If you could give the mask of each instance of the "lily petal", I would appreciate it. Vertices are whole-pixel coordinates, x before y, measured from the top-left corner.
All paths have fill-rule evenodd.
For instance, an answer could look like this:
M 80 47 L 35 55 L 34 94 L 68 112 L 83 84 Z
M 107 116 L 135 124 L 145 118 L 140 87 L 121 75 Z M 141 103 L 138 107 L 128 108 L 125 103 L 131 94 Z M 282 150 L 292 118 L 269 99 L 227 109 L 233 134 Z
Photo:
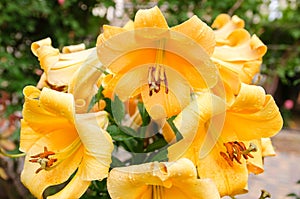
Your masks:
M 136 13 L 134 23 L 134 27 L 137 28 L 148 28 L 146 27 L 155 28 L 168 28 L 167 22 L 166 21 L 162 13 L 158 7 L 156 6 L 150 9 L 141 9 Z
M 78 170 L 78 174 L 82 180 L 94 180 L 99 179 L 101 180 L 107 176 L 111 161 L 111 155 L 113 148 L 112 140 L 108 133 L 102 129 L 106 126 L 108 121 L 106 112 L 96 112 L 98 113 L 78 114 L 76 116 L 76 122 L 75 124 L 80 138 L 85 148 L 84 155 L 82 162 Z
M 69 94 L 57 92 L 46 88 L 43 91 L 43 100 L 47 103 L 41 103 L 39 100 L 41 93 L 38 89 L 32 86 L 28 86 L 24 88 L 25 101 L 23 111 L 23 116 L 28 126 L 40 134 L 44 136 L 52 132 L 60 132 L 64 134 L 63 132 L 69 132 L 68 138 L 57 142 L 59 143 L 66 144 L 75 139 L 77 135 L 75 128 L 72 124 L 72 113 L 73 95 Z M 56 104 L 53 104 L 55 108 L 51 109 L 52 105 L 52 102 L 47 102 L 47 98 L 53 98 L 57 99 Z M 34 144 L 34 141 L 31 143 Z
M 218 15 L 211 26 L 214 28 L 218 29 L 214 31 L 216 36 L 217 43 L 218 43 L 228 37 L 228 36 L 233 30 L 241 28 L 244 28 L 245 24 L 244 20 L 240 19 L 239 17 L 235 15 L 232 17 L 231 17 L 227 14 L 222 14 Z
M 37 54 L 37 50 L 42 46 L 51 46 L 52 41 L 51 40 L 49 37 L 44 39 L 43 39 L 32 43 L 31 46 L 31 50 L 32 52 L 35 56 L 39 56 Z
M 51 170 L 43 171 L 43 170 L 36 174 L 35 172 L 39 167 L 40 165 L 29 162 L 30 155 L 34 155 L 40 153 L 43 149 L 44 145 L 48 147 L 48 149 L 58 151 L 63 150 L 66 146 L 62 148 L 57 145 L 57 139 L 62 141 L 60 132 L 49 133 L 48 137 L 42 137 L 36 141 L 34 145 L 32 145 L 30 149 L 25 152 L 29 154 L 25 159 L 25 162 L 23 170 L 21 174 L 21 180 L 24 185 L 29 189 L 31 193 L 41 199 L 44 191 L 47 187 L 55 185 L 60 184 L 68 180 L 69 178 L 76 170 L 81 161 L 83 153 L 83 147 L 80 148 L 68 157 L 55 166 Z M 24 141 L 24 138 L 20 141 Z
M 245 83 L 250 84 L 255 75 L 259 73 L 263 55 L 267 52 L 267 48 L 256 35 L 251 36 L 244 28 L 244 21 L 234 15 L 231 19 L 227 14 L 223 14 L 218 16 L 212 26 L 218 28 L 214 32 L 216 39 L 217 43 L 213 54 L 212 59 L 220 68 L 224 67 L 229 68 L 239 74 L 240 80 Z M 230 85 L 234 87 L 234 84 Z
M 248 176 L 248 172 L 245 161 L 243 160 L 242 164 L 235 163 L 231 167 L 219 153 L 221 151 L 226 151 L 224 146 L 218 143 L 209 154 L 209 155 L 202 159 L 200 159 L 197 167 L 199 178 L 208 178 L 213 180 L 217 186 L 219 191 L 220 195 L 223 196 L 227 195 L 232 196 L 239 194 L 245 193 L 246 190 L 244 189 L 247 185 Z
M 275 156 L 276 154 L 276 153 L 272 144 L 272 142 L 270 138 L 263 138 L 261 139 L 262 151 L 262 156 L 264 157 L 271 156 Z
M 229 109 L 228 109 L 222 137 L 226 137 L 230 140 L 232 140 L 232 136 L 236 136 L 241 140 L 250 140 L 259 139 L 263 137 L 270 137 L 274 135 L 279 132 L 283 125 L 283 121 L 277 106 L 272 96 L 264 94 L 264 90 L 258 86 L 242 84 L 240 91 L 235 101 Z
M 188 158 L 194 162 L 194 164 L 197 164 L 199 158 L 207 155 L 215 144 L 222 130 L 224 119 L 225 108 L 225 104 L 224 100 L 216 96 L 209 93 L 199 93 L 195 101 L 193 101 L 175 118 L 174 123 L 177 128 L 183 137 L 183 139 L 172 145 L 168 149 L 168 156 L 169 160 L 174 161 L 181 157 L 185 157 Z
M 193 17 L 181 24 L 173 27 L 170 29 L 184 34 L 189 37 L 196 41 L 206 52 L 208 55 L 212 55 L 215 45 L 215 39 L 213 31 L 207 24 L 201 21 L 197 16 L 193 16 Z
M 219 198 L 219 195 L 213 182 L 208 179 L 197 179 L 196 171 L 192 162 L 187 159 L 181 159 L 175 162 L 160 163 L 156 162 L 148 163 L 140 165 L 135 165 L 127 167 L 115 168 L 110 172 L 107 183 L 109 193 L 112 198 L 153 198 L 153 193 L 161 197 L 174 198 L 174 196 L 177 198 L 213 198 L 211 199 Z
M 75 175 L 69 183 L 62 190 L 55 194 L 48 197 L 46 198 L 49 199 L 61 199 L 70 198 L 70 196 L 73 198 L 80 198 L 84 193 L 86 191 L 90 184 L 90 181 L 84 181 L 80 179 L 81 178 L 77 176 L 79 175 Z
M 90 104 L 92 97 L 97 93 L 98 89 L 97 85 L 97 81 L 100 77 L 104 69 L 102 64 L 97 58 L 96 49 L 94 49 L 88 56 L 88 57 L 78 70 L 73 74 L 72 78 L 69 83 L 69 85 L 68 92 L 73 94 L 75 101 L 75 105 L 76 113 L 86 113 Z
M 60 53 L 58 49 L 51 47 L 51 38 L 46 38 L 48 39 L 41 40 L 33 43 L 31 47 L 32 51 L 39 59 L 41 67 L 45 71 L 47 83 L 56 87 L 67 86 L 72 76 L 85 61 L 89 58 L 92 53 L 97 48 L 86 49 L 88 50 L 81 50 L 85 47 L 81 45 L 71 46 L 67 46 L 63 51 L 68 53 Z M 76 48 L 76 50 L 73 49 Z

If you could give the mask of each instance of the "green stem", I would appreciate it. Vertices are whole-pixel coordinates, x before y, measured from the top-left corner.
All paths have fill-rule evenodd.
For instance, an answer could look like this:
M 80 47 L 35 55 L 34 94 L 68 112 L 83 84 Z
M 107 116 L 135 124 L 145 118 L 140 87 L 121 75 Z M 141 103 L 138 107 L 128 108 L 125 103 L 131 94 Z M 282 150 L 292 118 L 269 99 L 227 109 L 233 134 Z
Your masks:
M 0 154 L 1 154 L 7 157 L 13 158 L 17 158 L 22 157 L 26 155 L 26 153 L 12 154 L 7 153 L 3 150 L 5 149 L 0 148 Z

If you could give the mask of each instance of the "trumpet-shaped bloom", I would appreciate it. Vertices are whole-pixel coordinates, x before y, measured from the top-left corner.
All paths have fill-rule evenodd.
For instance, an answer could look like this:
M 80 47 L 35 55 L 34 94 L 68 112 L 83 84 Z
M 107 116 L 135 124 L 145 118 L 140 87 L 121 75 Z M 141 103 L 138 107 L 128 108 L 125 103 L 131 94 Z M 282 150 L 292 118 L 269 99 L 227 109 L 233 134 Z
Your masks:
M 262 172 L 262 164 L 261 159 L 263 150 L 258 140 L 270 137 L 276 134 L 282 128 L 282 119 L 279 111 L 273 99 L 270 95 L 266 95 L 261 87 L 252 85 L 242 84 L 239 92 L 234 101 L 231 105 L 226 107 L 226 115 L 221 111 L 225 110 L 217 108 L 224 106 L 224 102 L 219 98 L 207 93 L 200 93 L 195 100 L 173 121 L 184 138 L 177 143 L 168 148 L 169 158 L 171 161 L 181 157 L 186 157 L 194 162 L 198 169 L 198 176 L 213 179 L 217 186 L 221 195 L 234 195 L 240 193 L 244 193 L 247 182 L 248 171 L 256 173 Z M 208 144 L 217 140 L 215 145 Z M 221 134 L 217 134 L 220 129 Z M 258 147 L 253 147 L 255 143 Z M 225 116 L 225 120 L 221 119 Z M 221 128 L 220 123 L 223 123 Z M 247 160 L 252 158 L 254 160 Z
M 197 175 L 196 168 L 190 160 L 186 159 L 181 159 L 175 162 L 153 162 L 140 165 L 136 165 L 125 167 L 121 167 L 112 169 L 107 180 L 107 185 L 110 196 L 114 199 L 125 199 L 129 198 L 136 199 L 142 198 L 146 199 L 173 198 L 178 198 L 182 199 L 189 198 L 201 199 L 208 198 L 213 199 L 220 198 L 217 188 L 210 179 L 197 179 Z
M 37 86 L 38 88 L 49 87 L 56 90 L 63 91 L 67 91 L 70 82 L 75 72 L 86 62 L 88 58 L 90 59 L 92 54 L 96 51 L 96 47 L 89 49 L 85 50 L 84 44 L 80 44 L 71 46 L 67 46 L 63 48 L 62 53 L 60 53 L 58 49 L 51 47 L 51 38 L 47 38 L 35 42 L 31 44 L 31 49 L 34 55 L 38 57 L 41 67 L 44 71 L 39 82 Z M 95 55 L 94 59 L 99 62 Z
M 220 14 L 215 20 L 212 25 L 213 28 L 217 28 L 214 31 L 216 41 L 216 45 L 213 53 L 211 58 L 216 65 L 219 69 L 221 75 L 224 82 L 230 85 L 231 88 L 235 94 L 237 93 L 240 85 L 236 83 L 238 80 L 249 85 L 252 81 L 255 74 L 259 73 L 263 55 L 267 52 L 267 48 L 262 42 L 256 35 L 250 36 L 247 30 L 244 29 L 244 21 L 236 16 L 231 17 L 226 14 Z
M 125 100 L 140 93 L 143 101 L 147 110 L 153 119 L 159 119 L 169 117 L 178 114 L 190 101 L 190 94 L 191 90 L 199 90 L 213 87 L 217 81 L 218 72 L 210 60 L 209 56 L 213 53 L 215 43 L 213 31 L 196 16 L 177 26 L 169 28 L 165 19 L 159 8 L 155 7 L 154 8 L 138 11 L 134 21 L 122 28 L 110 26 L 103 26 L 104 31 L 97 39 L 98 56 L 101 62 L 113 73 L 113 77 L 105 89 L 106 94 L 116 93 L 120 99 Z
M 24 167 L 21 175 L 21 179 L 25 186 L 38 198 L 42 198 L 43 191 L 50 186 L 60 184 L 68 180 L 72 174 L 75 174 L 71 181 L 59 192 L 47 198 L 79 198 L 85 191 L 92 180 L 100 180 L 107 177 L 109 166 L 111 162 L 111 153 L 113 149 L 112 139 L 104 129 L 108 122 L 107 113 L 103 111 L 99 112 L 87 113 L 79 114 L 75 112 L 75 101 L 72 94 L 60 92 L 46 88 L 41 91 L 33 86 L 29 86 L 24 88 L 25 101 L 24 105 L 20 139 L 20 150 L 27 153 L 25 160 Z

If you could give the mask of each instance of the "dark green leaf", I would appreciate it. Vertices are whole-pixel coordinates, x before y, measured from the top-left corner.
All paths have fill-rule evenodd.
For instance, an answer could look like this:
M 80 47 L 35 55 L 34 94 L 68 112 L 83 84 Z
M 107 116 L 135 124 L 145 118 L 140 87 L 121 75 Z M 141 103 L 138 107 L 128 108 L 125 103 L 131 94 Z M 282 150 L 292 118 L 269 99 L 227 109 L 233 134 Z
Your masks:
M 167 155 L 168 153 L 167 149 L 166 148 L 162 150 L 159 150 L 157 154 L 155 154 L 153 158 L 151 159 L 152 163 L 154 161 L 164 162 L 162 161 L 167 161 L 168 159 Z
M 160 138 L 156 140 L 152 143 L 147 146 L 146 151 L 146 152 L 150 152 L 158 149 L 162 149 L 164 147 L 168 144 L 163 138 Z
M 111 106 L 112 116 L 114 119 L 116 123 L 120 125 L 125 115 L 125 107 L 123 103 L 118 97 L 116 94 L 113 101 L 111 101 Z
M 133 139 L 133 137 L 132 136 L 125 133 L 121 130 L 120 129 L 118 126 L 114 125 L 111 125 L 107 127 L 107 131 L 111 136 L 113 140 L 118 141 L 124 141 L 129 139 Z
M 145 108 L 144 104 L 142 102 L 138 102 L 138 109 L 140 114 L 142 118 L 142 126 L 145 126 L 149 124 L 150 120 L 151 120 L 149 115 Z
M 102 99 L 104 98 L 103 94 L 102 93 L 103 89 L 102 85 L 98 90 L 97 94 L 95 94 L 91 100 L 91 101 L 88 108 L 88 112 L 92 109 L 94 105 Z
M 167 121 L 171 127 L 176 136 L 176 140 L 178 141 L 182 139 L 183 139 L 183 137 L 179 131 L 174 124 L 173 121 L 176 117 L 177 116 L 172 116 L 174 117 L 169 118 Z

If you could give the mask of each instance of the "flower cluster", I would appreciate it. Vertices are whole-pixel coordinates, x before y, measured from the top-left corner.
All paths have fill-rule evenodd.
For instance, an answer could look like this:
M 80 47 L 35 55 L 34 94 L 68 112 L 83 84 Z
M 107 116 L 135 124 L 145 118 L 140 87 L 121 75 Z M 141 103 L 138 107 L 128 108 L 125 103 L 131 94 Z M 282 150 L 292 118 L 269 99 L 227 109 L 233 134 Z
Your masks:
M 244 28 L 244 21 L 236 16 L 231 17 L 225 14 L 219 15 L 210 27 L 195 16 L 174 27 L 169 27 L 163 15 L 158 7 L 137 11 L 134 21 L 130 21 L 123 27 L 103 26 L 103 32 L 98 36 L 95 48 L 86 49 L 83 44 L 64 47 L 61 52 L 52 46 L 49 38 L 32 43 L 32 51 L 38 58 L 44 72 L 37 86 L 26 86 L 24 90 L 25 100 L 21 125 L 20 150 L 27 153 L 21 179 L 35 197 L 41 198 L 45 188 L 68 181 L 63 189 L 47 198 L 78 198 L 84 194 L 92 181 L 107 179 L 107 188 L 110 198 L 217 198 L 246 193 L 249 173 L 259 174 L 263 172 L 263 157 L 275 154 L 270 139 L 282 128 L 282 119 L 274 99 L 264 91 L 262 87 L 252 84 L 252 80 L 259 71 L 263 56 L 267 49 L 256 35 L 251 36 Z

